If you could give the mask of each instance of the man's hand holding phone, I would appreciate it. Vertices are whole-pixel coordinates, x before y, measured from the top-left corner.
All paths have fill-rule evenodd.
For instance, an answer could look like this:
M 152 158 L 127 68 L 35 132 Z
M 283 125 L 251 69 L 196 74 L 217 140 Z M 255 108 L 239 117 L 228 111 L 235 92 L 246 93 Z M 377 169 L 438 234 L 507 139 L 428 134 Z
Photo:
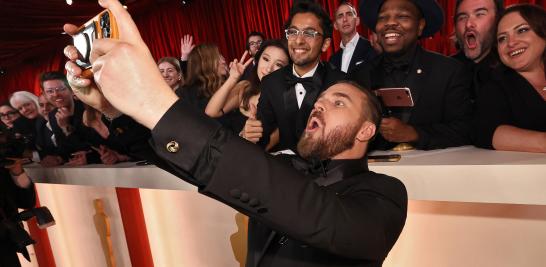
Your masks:
M 119 34 L 119 39 L 98 39 L 94 41 L 90 55 L 94 80 L 98 86 L 92 86 L 92 81 L 81 76 L 81 68 L 75 64 L 74 53 L 74 47 L 66 47 L 65 54 L 72 61 L 66 64 L 75 84 L 96 91 L 95 97 L 102 95 L 116 108 L 123 113 L 129 115 L 151 130 L 167 110 L 179 99 L 163 79 L 151 54 L 141 37 L 135 24 L 128 13 L 117 0 L 100 0 L 99 4 L 103 7 L 110 10 L 117 23 Z M 63 27 L 67 33 L 72 35 L 77 32 L 78 27 L 68 24 Z M 86 101 L 101 102 L 96 99 L 87 99 Z

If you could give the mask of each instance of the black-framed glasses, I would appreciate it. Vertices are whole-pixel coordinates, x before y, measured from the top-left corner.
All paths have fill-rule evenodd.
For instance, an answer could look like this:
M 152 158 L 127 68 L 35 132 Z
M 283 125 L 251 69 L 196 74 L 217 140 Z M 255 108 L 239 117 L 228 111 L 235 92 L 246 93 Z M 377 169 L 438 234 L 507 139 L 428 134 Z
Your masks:
M 297 38 L 298 35 L 302 35 L 305 39 L 314 39 L 318 34 L 318 36 L 322 36 L 322 34 L 315 30 L 311 29 L 300 30 L 293 28 L 287 28 L 289 29 L 285 29 L 286 38 L 289 39 L 293 39 Z
M 11 117 L 19 113 L 16 111 L 10 111 L 6 113 L 0 113 L 0 117 L 3 118 Z
M 60 86 L 62 87 L 50 88 L 44 90 L 45 94 L 49 95 L 53 95 L 55 93 L 53 92 L 59 93 L 64 91 L 68 89 L 64 86 Z
M 262 40 L 258 40 L 260 41 L 251 41 L 247 44 L 250 46 L 260 46 L 262 44 Z

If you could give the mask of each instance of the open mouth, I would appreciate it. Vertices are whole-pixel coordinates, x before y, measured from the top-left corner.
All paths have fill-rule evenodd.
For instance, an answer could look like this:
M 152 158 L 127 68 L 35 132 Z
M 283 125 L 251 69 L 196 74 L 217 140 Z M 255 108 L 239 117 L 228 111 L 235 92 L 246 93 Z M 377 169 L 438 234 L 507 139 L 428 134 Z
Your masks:
M 307 132 L 313 132 L 319 129 L 323 126 L 323 123 L 320 118 L 317 117 L 319 116 L 312 116 L 309 121 L 305 130 Z
M 525 52 L 526 49 L 524 48 L 519 48 L 521 49 L 514 50 L 509 53 L 510 57 L 515 57 L 520 55 L 524 52 Z
M 477 41 L 476 34 L 472 32 L 467 32 L 465 35 L 465 41 L 467 48 L 471 49 L 475 49 L 477 46 Z

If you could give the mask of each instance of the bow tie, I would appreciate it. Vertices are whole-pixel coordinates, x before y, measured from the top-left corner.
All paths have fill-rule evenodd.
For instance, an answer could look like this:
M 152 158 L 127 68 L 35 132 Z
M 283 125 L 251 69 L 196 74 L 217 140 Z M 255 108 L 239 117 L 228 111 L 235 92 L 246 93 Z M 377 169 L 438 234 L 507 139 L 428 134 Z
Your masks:
M 295 169 L 304 173 L 308 175 L 312 175 L 326 177 L 327 175 L 325 166 L 327 165 L 328 161 L 323 161 L 316 159 L 306 160 L 302 158 L 295 156 L 297 157 L 292 157 L 292 164 Z
M 389 61 L 391 62 L 385 61 L 383 65 L 383 67 L 386 73 L 391 73 L 395 70 L 399 70 L 404 72 L 407 71 L 407 70 L 409 66 L 409 62 L 407 61 Z
M 303 86 L 306 90 L 310 90 L 315 88 L 313 77 L 301 78 L 296 76 L 292 74 L 288 74 L 287 76 L 286 74 L 286 80 L 287 84 L 291 87 L 295 86 L 295 84 L 299 83 L 303 85 Z

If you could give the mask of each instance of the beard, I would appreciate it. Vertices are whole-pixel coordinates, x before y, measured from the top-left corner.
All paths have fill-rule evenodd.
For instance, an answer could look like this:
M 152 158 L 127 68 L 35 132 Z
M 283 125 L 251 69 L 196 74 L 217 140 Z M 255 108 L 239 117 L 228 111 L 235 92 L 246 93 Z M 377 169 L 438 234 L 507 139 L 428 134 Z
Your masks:
M 312 135 L 304 132 L 297 145 L 297 150 L 300 156 L 306 159 L 313 159 L 324 160 L 329 159 L 338 154 L 346 150 L 351 149 L 354 145 L 354 141 L 359 129 L 358 125 L 354 123 L 354 125 L 338 126 L 332 130 L 326 135 L 322 135 L 318 138 L 313 138 Z M 315 116 L 322 121 L 322 117 L 320 113 Z

